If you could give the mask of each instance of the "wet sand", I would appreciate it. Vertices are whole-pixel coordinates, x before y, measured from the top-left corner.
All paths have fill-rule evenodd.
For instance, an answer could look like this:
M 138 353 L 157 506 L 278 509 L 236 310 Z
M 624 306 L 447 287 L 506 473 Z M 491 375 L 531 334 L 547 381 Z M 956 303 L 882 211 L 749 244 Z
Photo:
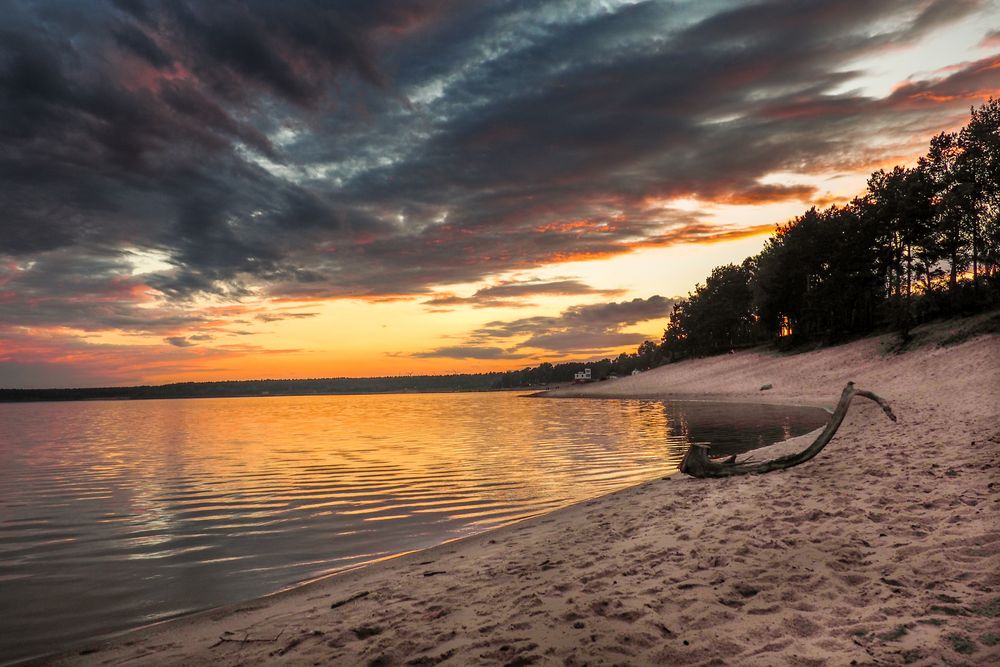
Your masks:
M 339 665 L 709 665 L 1000 664 L 1000 336 L 989 333 L 941 347 L 957 327 L 975 327 L 983 318 L 919 330 L 915 349 L 902 354 L 885 354 L 886 338 L 873 338 L 819 351 L 790 355 L 751 351 L 670 365 L 633 377 L 552 392 L 560 396 L 694 398 L 834 405 L 848 379 L 889 399 L 900 420 L 892 424 L 872 402 L 856 400 L 836 437 L 817 459 L 785 472 L 719 480 L 697 480 L 680 476 L 650 482 L 499 530 L 338 575 L 280 594 L 127 634 L 49 662 L 70 665 L 246 665 L 250 664 Z

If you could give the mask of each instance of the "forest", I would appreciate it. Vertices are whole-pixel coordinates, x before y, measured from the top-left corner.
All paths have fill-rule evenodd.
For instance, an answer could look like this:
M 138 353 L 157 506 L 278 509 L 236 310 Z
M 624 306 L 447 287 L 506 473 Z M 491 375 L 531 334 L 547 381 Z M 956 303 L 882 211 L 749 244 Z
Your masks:
M 574 371 L 590 365 L 595 380 L 667 363 L 771 342 L 784 349 L 806 344 L 834 344 L 878 331 L 898 331 L 904 345 L 913 326 L 926 321 L 975 313 L 1000 305 L 1000 100 L 992 100 L 972 110 L 969 122 L 959 131 L 938 133 L 916 165 L 873 172 L 865 191 L 848 203 L 820 210 L 814 207 L 775 229 L 760 253 L 739 263 L 718 267 L 685 298 L 675 305 L 660 343 L 645 341 L 635 353 L 586 364 L 548 364 L 503 374 L 498 386 L 520 386 L 572 380 Z

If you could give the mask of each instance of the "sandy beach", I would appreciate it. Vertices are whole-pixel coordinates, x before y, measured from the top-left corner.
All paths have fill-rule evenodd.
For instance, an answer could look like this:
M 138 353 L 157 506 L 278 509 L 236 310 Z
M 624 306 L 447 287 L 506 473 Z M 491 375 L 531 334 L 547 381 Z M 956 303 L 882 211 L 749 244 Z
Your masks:
M 872 402 L 857 400 L 833 442 L 814 461 L 784 472 L 719 480 L 696 480 L 675 474 L 489 533 L 372 565 L 265 598 L 140 630 L 48 662 L 63 665 L 532 665 L 1000 665 L 1000 335 L 955 335 L 982 326 L 990 315 L 963 322 L 924 328 L 906 353 L 886 353 L 892 336 L 871 338 L 827 349 L 786 355 L 756 350 L 669 365 L 632 377 L 551 392 L 562 397 L 704 398 L 833 406 L 847 380 L 886 397 L 900 419 L 891 423 Z

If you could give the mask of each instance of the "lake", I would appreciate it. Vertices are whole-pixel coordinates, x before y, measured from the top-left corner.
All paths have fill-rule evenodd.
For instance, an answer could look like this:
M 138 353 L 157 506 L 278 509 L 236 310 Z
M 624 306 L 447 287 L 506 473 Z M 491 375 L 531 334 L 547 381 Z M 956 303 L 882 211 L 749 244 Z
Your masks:
M 331 572 L 482 531 L 674 472 L 691 442 L 710 443 L 716 452 L 738 452 L 813 430 L 827 421 L 827 413 L 816 408 L 638 400 L 532 399 L 505 393 L 366 395 L 13 404 L 0 405 L 0 663 L 73 646 L 76 642 L 201 609 L 255 597 Z

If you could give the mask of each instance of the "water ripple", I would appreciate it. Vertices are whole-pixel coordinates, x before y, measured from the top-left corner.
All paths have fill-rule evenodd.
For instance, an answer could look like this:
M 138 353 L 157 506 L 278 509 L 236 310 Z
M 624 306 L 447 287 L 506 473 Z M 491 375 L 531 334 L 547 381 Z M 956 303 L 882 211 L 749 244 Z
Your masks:
M 73 642 L 198 609 L 254 597 L 329 572 L 491 528 L 672 472 L 691 442 L 708 442 L 730 452 L 811 430 L 826 419 L 822 411 L 766 406 L 739 408 L 709 404 L 664 404 L 650 401 L 537 401 L 504 394 L 295 397 L 0 405 L 0 586 L 0 662 L 69 646 Z

